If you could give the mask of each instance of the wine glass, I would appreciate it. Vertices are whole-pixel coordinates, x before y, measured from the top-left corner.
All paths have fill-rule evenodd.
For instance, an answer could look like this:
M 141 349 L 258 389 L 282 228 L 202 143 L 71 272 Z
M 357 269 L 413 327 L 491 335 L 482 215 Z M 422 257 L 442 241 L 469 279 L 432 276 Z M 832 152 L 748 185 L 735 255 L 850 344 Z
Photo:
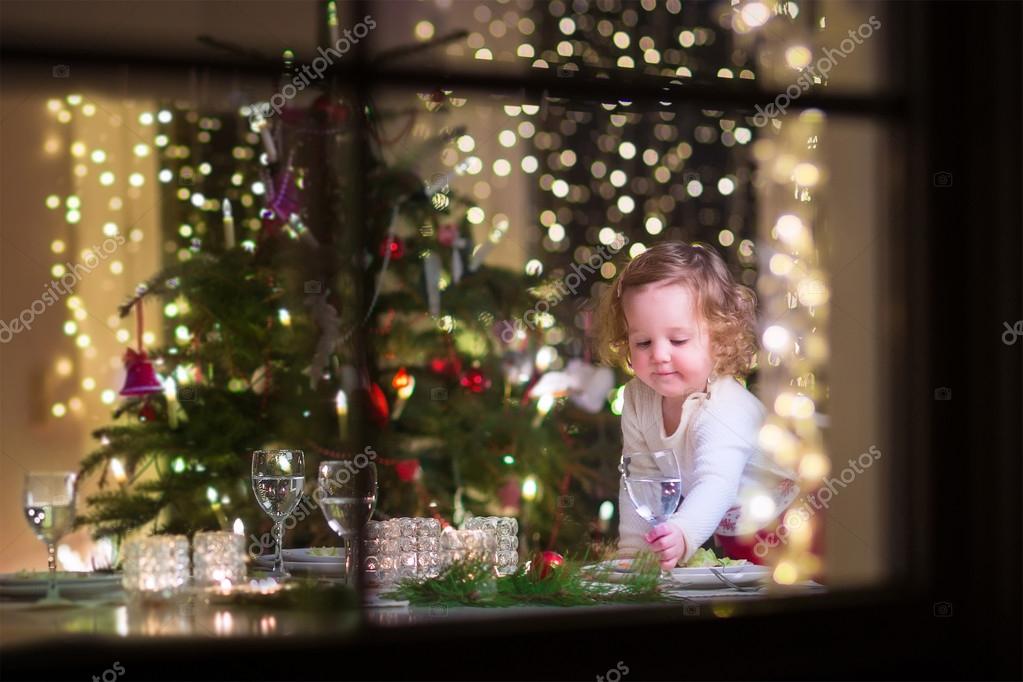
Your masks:
M 672 449 L 650 452 L 644 452 L 622 455 L 620 469 L 627 492 L 638 514 L 653 526 L 665 522 L 677 509 L 682 499 L 681 480 L 678 462 Z
M 352 575 L 352 539 L 373 515 L 377 497 L 377 472 L 375 464 L 370 462 L 361 467 L 348 460 L 327 460 L 320 463 L 318 477 L 318 482 L 320 493 L 319 505 L 329 527 L 345 541 L 345 580 L 350 583 Z
M 56 577 L 56 543 L 72 529 L 75 515 L 74 508 L 77 473 L 70 471 L 58 471 L 56 472 L 28 472 L 25 477 L 24 500 L 25 515 L 36 536 L 46 544 L 48 549 L 48 558 L 49 580 L 47 594 L 37 603 L 49 605 L 65 605 L 73 603 L 68 600 L 60 598 Z
M 273 522 L 273 533 L 276 543 L 274 565 L 270 575 L 276 578 L 290 577 L 285 569 L 282 554 L 284 528 L 283 521 L 292 513 L 299 503 L 302 495 L 304 482 L 304 455 L 302 451 L 294 450 L 262 450 L 253 452 L 251 477 L 254 494 L 262 509 L 269 515 Z

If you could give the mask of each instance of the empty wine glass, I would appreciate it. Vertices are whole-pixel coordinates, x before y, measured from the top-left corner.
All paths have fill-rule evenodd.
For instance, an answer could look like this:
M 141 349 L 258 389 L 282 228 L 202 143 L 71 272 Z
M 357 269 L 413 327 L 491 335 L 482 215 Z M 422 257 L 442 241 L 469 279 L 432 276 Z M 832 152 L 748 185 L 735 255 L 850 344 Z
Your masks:
M 667 449 L 658 451 L 634 453 L 622 456 L 621 464 L 619 468 L 628 494 L 638 514 L 652 525 L 657 525 L 667 520 L 677 509 L 682 499 L 680 474 L 678 462 L 672 450 Z
M 30 472 L 25 475 L 24 507 L 27 520 L 38 538 L 47 544 L 49 579 L 47 595 L 37 603 L 49 605 L 62 605 L 73 604 L 68 600 L 60 598 L 56 577 L 56 543 L 73 528 L 74 518 L 75 489 L 77 474 L 71 471 L 59 471 L 55 472 Z
M 304 481 L 304 455 L 302 451 L 294 450 L 261 450 L 253 452 L 251 477 L 254 494 L 262 509 L 269 515 L 273 522 L 273 533 L 276 543 L 274 564 L 271 574 L 275 578 L 287 577 L 291 575 L 285 570 L 282 554 L 284 527 L 283 522 L 294 510 L 300 502 Z
M 319 505 L 330 528 L 343 538 L 345 546 L 345 581 L 350 583 L 352 574 L 352 539 L 371 517 L 375 507 L 377 496 L 377 471 L 374 463 L 370 462 L 360 467 L 348 460 L 329 460 L 319 463 L 318 483 L 320 494 Z

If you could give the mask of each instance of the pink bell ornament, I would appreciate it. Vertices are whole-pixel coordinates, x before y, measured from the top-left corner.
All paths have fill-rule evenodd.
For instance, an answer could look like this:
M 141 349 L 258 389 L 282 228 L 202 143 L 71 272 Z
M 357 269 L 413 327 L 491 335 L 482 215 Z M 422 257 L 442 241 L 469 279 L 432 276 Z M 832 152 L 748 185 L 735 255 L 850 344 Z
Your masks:
M 155 370 L 144 350 L 137 351 L 129 349 L 125 353 L 124 360 L 126 375 L 124 385 L 120 392 L 121 396 L 140 396 L 163 392 L 163 386 L 156 374 Z
M 135 304 L 137 323 L 137 336 L 138 350 L 127 349 L 124 358 L 124 363 L 126 370 L 125 382 L 120 392 L 121 396 L 141 396 L 163 392 L 163 386 L 142 346 L 143 328 L 143 317 L 142 300 L 140 297 Z

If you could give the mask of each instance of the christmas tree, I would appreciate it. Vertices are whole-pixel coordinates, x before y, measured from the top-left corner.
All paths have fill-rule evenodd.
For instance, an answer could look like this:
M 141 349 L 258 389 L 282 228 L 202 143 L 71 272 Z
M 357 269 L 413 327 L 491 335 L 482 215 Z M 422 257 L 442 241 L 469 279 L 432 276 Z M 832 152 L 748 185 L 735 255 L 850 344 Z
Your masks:
M 549 305 L 566 294 L 561 283 L 486 265 L 486 255 L 503 234 L 497 229 L 480 245 L 474 244 L 468 215 L 475 203 L 452 189 L 455 173 L 423 178 L 418 166 L 463 132 L 441 126 L 432 138 L 414 139 L 404 117 L 445 116 L 448 93 L 424 93 L 414 111 L 380 111 L 370 99 L 353 104 L 329 78 L 312 107 L 285 106 L 275 117 L 259 102 L 227 117 L 187 111 L 163 132 L 174 137 L 162 159 L 175 181 L 167 184 L 167 229 L 185 241 L 174 262 L 153 276 L 121 308 L 122 315 L 136 314 L 141 340 L 146 303 L 160 301 L 170 342 L 162 348 L 129 350 L 125 358 L 127 378 L 113 424 L 94 432 L 101 445 L 82 462 L 83 474 L 101 472 L 101 490 L 82 519 L 98 535 L 123 535 L 151 524 L 154 532 L 192 533 L 199 530 L 236 527 L 264 531 L 271 525 L 250 494 L 251 451 L 279 446 L 306 452 L 306 491 L 311 492 L 319 459 L 347 459 L 370 449 L 377 454 L 380 484 L 378 516 L 433 516 L 458 525 L 469 514 L 518 515 L 527 548 L 596 540 L 608 528 L 611 514 L 597 506 L 616 495 L 617 422 L 606 408 L 614 374 L 576 358 L 563 373 L 546 371 L 560 363 L 545 331 L 556 325 L 571 331 L 578 307 Z M 289 534 L 289 543 L 334 543 L 321 515 L 313 513 Z M 198 155 L 183 153 L 194 134 L 203 144 Z M 226 166 L 221 156 L 230 155 L 235 172 L 209 172 Z M 282 83 L 297 69 L 287 54 Z M 387 135 L 394 122 L 403 132 Z

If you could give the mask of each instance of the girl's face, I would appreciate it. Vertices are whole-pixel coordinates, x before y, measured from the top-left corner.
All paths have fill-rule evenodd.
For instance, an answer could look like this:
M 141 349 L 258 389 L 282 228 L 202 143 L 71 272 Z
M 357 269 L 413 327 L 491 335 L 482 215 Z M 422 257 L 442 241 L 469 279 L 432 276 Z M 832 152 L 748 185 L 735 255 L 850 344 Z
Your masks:
M 643 287 L 626 289 L 623 295 L 623 304 L 628 330 L 628 341 L 632 367 L 637 377 L 661 395 L 670 398 L 684 398 L 693 392 L 705 390 L 708 378 L 714 367 L 706 324 L 699 324 L 694 298 L 689 289 L 681 284 L 662 284 L 654 283 Z

